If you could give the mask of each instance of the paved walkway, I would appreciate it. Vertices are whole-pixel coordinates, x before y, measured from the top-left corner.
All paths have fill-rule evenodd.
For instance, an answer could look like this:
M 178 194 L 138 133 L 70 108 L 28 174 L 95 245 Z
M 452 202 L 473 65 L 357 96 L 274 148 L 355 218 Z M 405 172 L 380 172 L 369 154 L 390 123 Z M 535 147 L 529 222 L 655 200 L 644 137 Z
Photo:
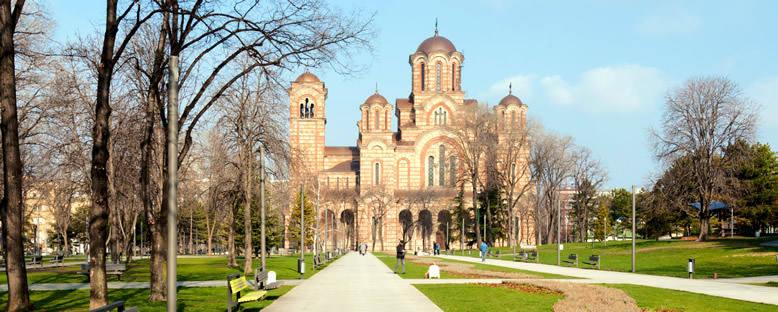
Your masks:
M 633 273 L 618 272 L 588 269 L 531 263 L 516 262 L 503 260 L 487 259 L 486 264 L 494 265 L 532 271 L 564 275 L 582 278 L 566 281 L 582 283 L 614 283 L 631 284 L 678 290 L 748 301 L 778 305 L 778 288 L 748 285 L 710 279 L 691 279 L 649 275 Z M 442 255 L 439 257 L 471 262 L 481 262 L 480 258 L 458 256 Z
M 90 289 L 90 283 L 37 283 L 28 285 L 30 290 L 43 291 Z M 193 281 L 178 281 L 177 284 L 180 287 L 222 287 L 227 285 L 226 280 Z M 142 289 L 149 288 L 151 284 L 147 281 L 145 282 L 108 282 L 108 289 Z M 298 285 L 303 281 L 299 280 L 278 280 L 283 285 Z M 3 283 L 0 287 L 0 292 L 4 292 L 8 290 L 8 285 Z M 253 281 L 247 281 L 250 283 L 253 285 Z
M 382 262 L 376 257 L 369 253 L 364 257 L 355 252 L 350 252 L 328 266 L 323 270 L 293 289 L 262 311 L 367 311 L 374 312 L 385 311 L 389 312 L 404 311 L 442 311 L 435 304 L 407 281 L 397 276 Z

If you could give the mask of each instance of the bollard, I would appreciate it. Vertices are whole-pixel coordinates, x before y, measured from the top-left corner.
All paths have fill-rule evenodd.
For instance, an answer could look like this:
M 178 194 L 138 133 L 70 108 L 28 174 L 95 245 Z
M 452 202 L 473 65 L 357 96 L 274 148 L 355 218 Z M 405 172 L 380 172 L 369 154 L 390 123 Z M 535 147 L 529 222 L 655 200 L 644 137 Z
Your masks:
M 695 270 L 695 258 L 689 258 L 688 260 L 687 267 L 687 271 L 689 274 L 689 279 L 691 279 L 693 278 L 693 274 Z

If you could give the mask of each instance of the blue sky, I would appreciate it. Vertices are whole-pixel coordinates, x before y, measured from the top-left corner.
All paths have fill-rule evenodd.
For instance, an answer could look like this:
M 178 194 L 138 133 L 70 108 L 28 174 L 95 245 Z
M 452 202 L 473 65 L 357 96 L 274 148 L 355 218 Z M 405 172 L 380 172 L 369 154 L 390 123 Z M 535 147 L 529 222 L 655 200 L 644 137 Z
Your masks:
M 507 92 L 508 84 L 513 83 L 513 93 L 529 106 L 529 115 L 557 133 L 574 136 L 577 144 L 588 146 L 609 172 L 608 188 L 647 186 L 649 176 L 659 170 L 648 141 L 648 129 L 659 124 L 666 91 L 678 87 L 688 78 L 703 76 L 725 76 L 740 84 L 744 94 L 763 106 L 757 140 L 778 149 L 778 8 L 778 1 L 512 1 L 338 1 L 333 4 L 347 11 L 354 9 L 376 13 L 374 27 L 377 31 L 374 55 L 359 55 L 354 61 L 368 70 L 354 77 L 344 77 L 326 68 L 310 69 L 323 80 L 328 88 L 326 145 L 355 145 L 360 104 L 375 91 L 376 82 L 380 93 L 393 103 L 395 98 L 406 98 L 410 92 L 410 69 L 408 57 L 424 39 L 433 35 L 435 18 L 439 21 L 440 35 L 450 39 L 464 56 L 462 84 L 467 96 L 495 105 Z M 47 6 L 58 25 L 56 38 L 65 39 L 77 32 L 87 34 L 104 22 L 104 2 L 49 0 Z M 305 69 L 288 75 L 292 80 Z

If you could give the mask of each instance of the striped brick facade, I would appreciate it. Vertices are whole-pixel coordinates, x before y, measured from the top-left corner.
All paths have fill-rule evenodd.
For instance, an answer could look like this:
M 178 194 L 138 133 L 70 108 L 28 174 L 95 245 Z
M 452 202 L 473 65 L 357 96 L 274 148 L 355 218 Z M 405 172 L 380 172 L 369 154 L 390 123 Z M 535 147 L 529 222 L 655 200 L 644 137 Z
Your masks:
M 290 194 L 298 192 L 300 183 L 306 184 L 312 197 L 319 196 L 320 234 L 328 249 L 336 247 L 351 247 L 358 243 L 372 244 L 372 224 L 377 212 L 367 194 L 378 189 L 391 197 L 390 203 L 383 212 L 383 248 L 391 251 L 402 234 L 402 226 L 399 220 L 400 211 L 408 208 L 406 194 L 420 190 L 433 190 L 446 195 L 430 202 L 426 208 L 432 216 L 433 232 L 425 243 L 418 229 L 409 243 L 412 249 L 429 249 L 432 241 L 443 242 L 446 232 L 440 228 L 439 215 L 452 207 L 452 198 L 464 184 L 465 198 L 469 198 L 470 184 L 461 180 L 462 168 L 457 152 L 461 150 L 449 129 L 456 126 L 466 107 L 479 104 L 476 100 L 466 98 L 461 86 L 461 70 L 464 57 L 448 40 L 438 35 L 433 36 L 425 40 L 409 58 L 411 69 L 411 93 L 409 98 L 398 98 L 393 105 L 376 91 L 357 107 L 362 113 L 357 125 L 359 136 L 355 146 L 341 147 L 325 146 L 326 104 L 327 89 L 316 76 L 307 71 L 298 77 L 287 91 L 290 103 L 290 144 L 292 155 L 290 186 Z M 520 102 L 495 108 L 500 115 L 516 116 L 516 121 L 525 124 L 527 107 Z M 534 223 L 519 225 L 534 244 Z M 345 212 L 357 220 L 349 226 L 340 222 Z M 410 209 L 415 221 L 422 213 L 420 206 Z M 451 241 L 450 248 L 459 248 L 459 242 Z M 397 129 L 392 129 L 392 118 L 397 118 Z M 527 157 L 522 157 L 522 166 L 526 166 Z M 288 242 L 290 246 L 296 246 L 296 242 Z M 520 183 L 530 183 L 526 178 Z M 376 250 L 382 246 L 377 241 Z M 284 215 L 292 214 L 288 209 Z

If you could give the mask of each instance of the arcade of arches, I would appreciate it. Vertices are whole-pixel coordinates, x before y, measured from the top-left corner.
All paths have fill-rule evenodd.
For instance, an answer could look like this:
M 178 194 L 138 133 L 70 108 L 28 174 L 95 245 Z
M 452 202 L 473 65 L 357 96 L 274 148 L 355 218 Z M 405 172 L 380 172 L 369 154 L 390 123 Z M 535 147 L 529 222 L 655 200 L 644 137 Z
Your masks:
M 475 99 L 466 99 L 461 86 L 461 70 L 464 57 L 449 40 L 439 35 L 436 28 L 434 36 L 423 41 L 409 58 L 411 70 L 411 91 L 409 97 L 396 99 L 393 106 L 377 91 L 358 106 L 362 117 L 356 124 L 359 136 L 355 146 L 325 146 L 327 88 L 318 77 L 306 70 L 288 87 L 291 160 L 290 193 L 298 192 L 300 183 L 309 185 L 305 189 L 318 189 L 316 193 L 306 195 L 319 200 L 320 237 L 327 249 L 338 247 L 353 247 L 358 243 L 371 245 L 376 237 L 375 249 L 393 250 L 399 238 L 408 241 L 412 250 L 429 250 L 434 242 L 439 242 L 444 250 L 447 239 L 451 249 L 459 249 L 459 229 L 454 222 L 455 197 L 464 189 L 465 206 L 470 207 L 470 184 L 463 178 L 462 147 L 457 144 L 452 133 L 468 107 L 479 104 Z M 526 123 L 527 106 L 510 93 L 494 108 L 504 116 L 510 116 L 511 122 Z M 534 244 L 534 218 L 516 214 L 518 238 L 521 243 Z M 392 117 L 397 119 L 397 129 L 393 129 Z M 285 245 L 295 247 L 296 243 L 287 240 Z M 529 183 L 529 179 L 522 179 L 521 184 Z M 513 170 L 518 170 L 517 164 L 512 164 Z

